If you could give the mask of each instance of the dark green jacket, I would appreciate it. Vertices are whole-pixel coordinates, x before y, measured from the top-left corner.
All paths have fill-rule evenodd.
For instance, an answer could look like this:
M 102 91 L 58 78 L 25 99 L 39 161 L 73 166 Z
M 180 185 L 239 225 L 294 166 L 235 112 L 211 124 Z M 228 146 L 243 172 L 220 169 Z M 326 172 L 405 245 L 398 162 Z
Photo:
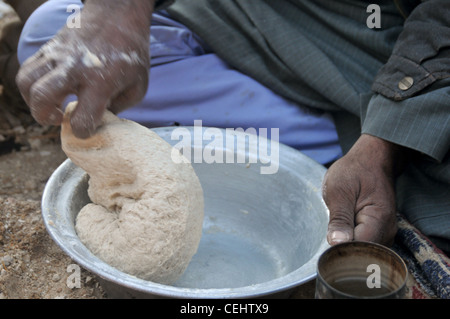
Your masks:
M 417 151 L 417 156 L 397 182 L 397 199 L 400 211 L 423 232 L 450 250 L 450 20 L 450 0 L 409 1 L 317 0 L 177 0 L 167 9 L 170 14 L 195 32 L 221 57 L 233 67 L 257 80 L 279 94 L 299 104 L 331 112 L 335 119 L 343 150 L 345 153 L 362 133 L 373 135 Z M 368 4 L 379 4 L 381 11 L 381 28 L 368 28 Z

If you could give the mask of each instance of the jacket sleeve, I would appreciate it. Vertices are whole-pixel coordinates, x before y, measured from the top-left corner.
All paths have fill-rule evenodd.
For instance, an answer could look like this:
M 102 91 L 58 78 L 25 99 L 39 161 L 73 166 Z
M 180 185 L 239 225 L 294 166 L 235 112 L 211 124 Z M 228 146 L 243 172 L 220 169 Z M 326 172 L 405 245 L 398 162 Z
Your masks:
M 376 93 L 371 100 L 363 117 L 362 131 L 410 148 L 417 150 L 428 155 L 436 160 L 441 161 L 448 151 L 450 144 L 450 0 L 428 0 L 418 5 L 412 12 L 405 22 L 403 30 L 399 36 L 389 59 L 376 76 L 371 89 Z
M 161 10 L 166 8 L 172 4 L 175 0 L 157 0 L 155 3 L 155 10 Z

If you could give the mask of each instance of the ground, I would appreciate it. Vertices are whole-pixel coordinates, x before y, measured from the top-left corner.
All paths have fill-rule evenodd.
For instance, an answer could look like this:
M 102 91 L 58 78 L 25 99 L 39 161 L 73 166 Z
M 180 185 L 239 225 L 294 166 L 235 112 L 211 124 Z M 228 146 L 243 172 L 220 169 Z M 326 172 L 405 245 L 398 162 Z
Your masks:
M 15 100 L 7 99 L 0 85 L 0 299 L 12 298 L 19 299 L 56 298 L 104 298 L 105 294 L 93 275 L 82 269 L 79 288 L 73 287 L 73 269 L 68 267 L 74 263 L 52 240 L 46 230 L 41 217 L 40 201 L 45 184 L 52 173 L 66 158 L 60 147 L 58 128 L 41 126 L 35 123 L 29 114 L 25 105 Z M 17 18 L 14 13 L 0 0 L 0 34 L 3 26 Z
M 72 277 L 73 271 L 69 266 L 74 263 L 51 239 L 46 230 L 41 217 L 40 201 L 45 184 L 52 173 L 66 158 L 65 154 L 61 151 L 59 140 L 59 129 L 42 127 L 32 122 L 28 125 L 21 124 L 8 128 L 11 124 L 5 119 L 5 109 L 3 103 L 0 114 L 0 152 L 5 154 L 0 155 L 0 298 L 104 298 L 104 293 L 92 274 L 82 270 L 80 287 L 69 288 Z M 15 116 L 16 124 L 21 123 Z M 13 119 L 13 115 L 9 114 L 8 118 Z

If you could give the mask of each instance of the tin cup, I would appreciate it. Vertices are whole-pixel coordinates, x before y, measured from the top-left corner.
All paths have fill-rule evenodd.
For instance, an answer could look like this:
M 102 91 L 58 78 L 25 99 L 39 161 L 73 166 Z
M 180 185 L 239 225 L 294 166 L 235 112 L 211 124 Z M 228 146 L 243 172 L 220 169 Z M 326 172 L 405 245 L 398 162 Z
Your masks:
M 315 296 L 316 299 L 401 299 L 405 296 L 408 271 L 405 263 L 395 252 L 384 246 L 374 243 L 355 241 L 335 245 L 326 250 L 320 257 L 318 261 Z

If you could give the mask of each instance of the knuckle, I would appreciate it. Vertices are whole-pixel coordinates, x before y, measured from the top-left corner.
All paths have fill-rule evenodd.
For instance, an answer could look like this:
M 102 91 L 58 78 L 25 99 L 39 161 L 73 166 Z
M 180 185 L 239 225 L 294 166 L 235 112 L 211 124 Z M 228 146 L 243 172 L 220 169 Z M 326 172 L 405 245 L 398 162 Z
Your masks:
M 32 81 L 31 77 L 29 73 L 25 68 L 21 68 L 16 76 L 16 83 L 19 89 L 22 90 L 29 86 L 29 85 Z
M 39 104 L 43 102 L 44 101 L 49 99 L 49 94 L 46 88 L 45 88 L 41 85 L 39 83 L 35 83 L 30 89 L 30 98 L 33 104 Z
M 350 211 L 346 210 L 333 210 L 335 211 L 330 211 L 330 223 L 331 223 L 336 226 L 341 225 L 341 226 L 348 225 L 353 225 L 354 223 L 354 213 Z

